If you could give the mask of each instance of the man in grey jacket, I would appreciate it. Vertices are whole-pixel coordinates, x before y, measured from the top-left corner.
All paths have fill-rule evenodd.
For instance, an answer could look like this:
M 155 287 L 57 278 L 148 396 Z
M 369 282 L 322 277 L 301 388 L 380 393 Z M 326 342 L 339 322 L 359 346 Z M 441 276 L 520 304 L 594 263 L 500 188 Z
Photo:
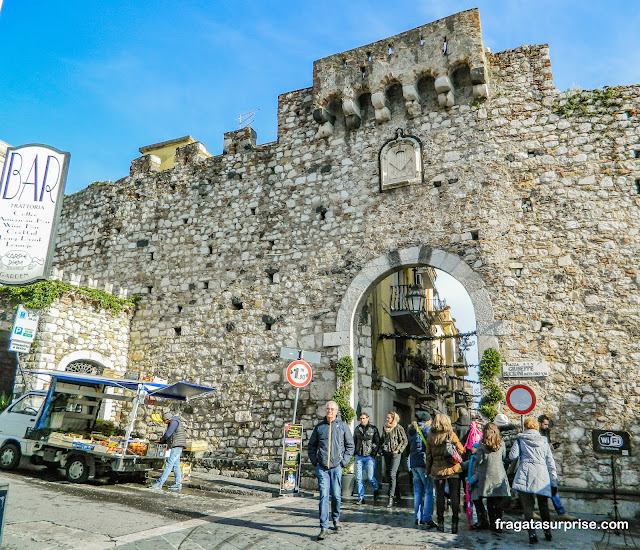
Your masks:
M 170 449 L 170 453 L 166 463 L 165 468 L 159 480 L 150 486 L 149 489 L 154 490 L 161 490 L 173 469 L 175 479 L 175 483 L 167 488 L 170 490 L 180 492 L 182 487 L 182 474 L 180 466 L 180 461 L 183 448 L 186 446 L 186 435 L 184 429 L 184 422 L 181 417 L 171 412 L 165 412 L 163 415 L 163 422 L 168 425 L 165 432 L 158 443 L 167 443 Z
M 312 465 L 316 467 L 316 471 L 320 493 L 319 512 L 321 530 L 317 538 L 322 541 L 326 536 L 329 528 L 329 496 L 331 496 L 331 516 L 335 532 L 340 529 L 339 520 L 340 516 L 342 469 L 348 465 L 354 453 L 354 442 L 349 428 L 338 416 L 338 406 L 336 402 L 330 400 L 326 405 L 326 416 L 324 420 L 315 426 L 308 444 L 308 455 Z

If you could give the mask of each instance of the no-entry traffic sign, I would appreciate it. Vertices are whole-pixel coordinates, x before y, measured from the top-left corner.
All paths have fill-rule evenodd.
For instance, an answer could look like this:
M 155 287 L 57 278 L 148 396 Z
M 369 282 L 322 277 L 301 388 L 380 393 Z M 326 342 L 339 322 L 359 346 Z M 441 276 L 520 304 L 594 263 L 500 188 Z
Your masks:
M 312 371 L 310 365 L 306 362 L 302 360 L 296 360 L 289 364 L 286 372 L 287 380 L 295 387 L 300 388 L 309 384 L 312 376 Z
M 530 387 L 523 385 L 513 385 L 508 391 L 506 395 L 506 401 L 508 406 L 514 413 L 522 415 L 529 413 L 535 408 L 536 402 L 536 397 L 534 392 Z

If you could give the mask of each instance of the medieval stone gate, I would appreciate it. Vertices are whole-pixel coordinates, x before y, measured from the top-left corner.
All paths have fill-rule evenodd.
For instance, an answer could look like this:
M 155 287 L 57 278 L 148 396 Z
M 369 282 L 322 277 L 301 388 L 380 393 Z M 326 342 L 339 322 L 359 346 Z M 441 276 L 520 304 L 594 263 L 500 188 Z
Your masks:
M 640 392 L 640 279 L 636 268 L 640 247 L 640 89 L 636 86 L 563 94 L 553 87 L 548 46 L 542 44 L 492 54 L 483 47 L 478 10 L 469 10 L 381 41 L 315 61 L 312 87 L 279 96 L 278 142 L 258 145 L 255 132 L 248 127 L 225 134 L 223 155 L 213 156 L 193 137 L 143 148 L 129 175 L 115 182 L 98 182 L 65 199 L 55 264 L 66 271 L 124 287 L 141 298 L 131 323 L 127 368 L 171 379 L 184 378 L 220 388 L 215 402 L 193 406 L 193 437 L 206 439 L 217 458 L 277 461 L 282 427 L 292 406 L 293 391 L 285 384 L 279 346 L 322 351 L 323 359 L 312 384 L 302 392 L 302 421 L 309 427 L 318 419 L 319 407 L 336 389 L 332 363 L 345 354 L 355 356 L 354 319 L 370 286 L 398 266 L 433 266 L 452 274 L 465 285 L 475 306 L 481 350 L 496 345 L 505 360 L 546 360 L 551 371 L 547 378 L 530 382 L 539 396 L 539 409 L 555 416 L 557 438 L 564 441 L 558 459 L 562 483 L 577 495 L 607 493 L 611 481 L 606 462 L 590 450 L 590 430 L 600 426 L 639 433 Z M 622 483 L 635 495 L 640 488 L 640 469 L 634 456 L 619 462 Z M 165 170 L 160 154 L 173 143 L 173 168 Z

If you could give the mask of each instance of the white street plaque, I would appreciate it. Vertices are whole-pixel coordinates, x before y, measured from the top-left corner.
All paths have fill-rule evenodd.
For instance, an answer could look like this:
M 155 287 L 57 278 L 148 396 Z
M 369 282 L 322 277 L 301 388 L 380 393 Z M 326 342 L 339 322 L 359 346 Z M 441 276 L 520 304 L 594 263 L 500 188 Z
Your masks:
M 532 378 L 545 377 L 549 375 L 549 369 L 546 361 L 524 361 L 520 362 L 503 362 L 503 377 L 508 378 Z

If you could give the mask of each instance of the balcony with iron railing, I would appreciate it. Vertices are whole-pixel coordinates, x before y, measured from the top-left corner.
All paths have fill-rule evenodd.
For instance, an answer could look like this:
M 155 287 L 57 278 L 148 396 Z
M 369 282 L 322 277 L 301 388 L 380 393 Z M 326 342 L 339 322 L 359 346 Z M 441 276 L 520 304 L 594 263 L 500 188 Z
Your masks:
M 392 285 L 390 296 L 390 313 L 392 318 L 409 334 L 430 334 L 430 328 L 434 321 L 436 315 L 440 312 L 444 311 L 446 307 L 446 302 L 438 298 L 426 298 L 424 289 L 418 285 Z

